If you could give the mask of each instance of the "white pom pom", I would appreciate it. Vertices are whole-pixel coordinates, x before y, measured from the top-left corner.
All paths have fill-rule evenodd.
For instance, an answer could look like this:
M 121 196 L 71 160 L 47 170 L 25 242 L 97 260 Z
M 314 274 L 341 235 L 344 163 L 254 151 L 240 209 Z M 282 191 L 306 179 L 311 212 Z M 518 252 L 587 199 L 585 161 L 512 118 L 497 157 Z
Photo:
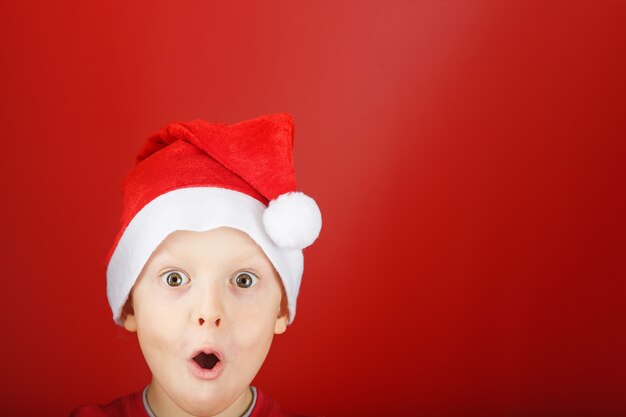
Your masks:
M 310 245 L 315 241 L 319 234 L 321 229 L 321 214 L 317 205 L 313 199 L 301 192 L 291 192 L 282 195 L 271 201 L 263 216 L 263 223 L 266 231 L 270 237 L 278 246 L 288 249 L 302 249 Z

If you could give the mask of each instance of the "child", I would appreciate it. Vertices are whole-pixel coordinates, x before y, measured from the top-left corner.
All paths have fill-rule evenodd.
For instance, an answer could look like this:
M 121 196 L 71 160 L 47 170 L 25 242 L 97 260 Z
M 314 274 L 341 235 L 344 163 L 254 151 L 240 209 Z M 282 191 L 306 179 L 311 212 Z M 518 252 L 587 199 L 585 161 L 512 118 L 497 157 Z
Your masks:
M 250 384 L 266 357 L 274 334 L 283 333 L 295 317 L 296 300 L 303 270 L 302 249 L 316 240 L 321 228 L 321 217 L 318 207 L 311 198 L 296 191 L 292 157 L 293 129 L 291 116 L 277 113 L 233 125 L 211 124 L 200 120 L 169 125 L 148 139 L 137 158 L 137 164 L 125 179 L 121 227 L 110 254 L 107 272 L 107 293 L 115 321 L 137 335 L 143 353 L 152 374 L 152 381 L 143 391 L 119 398 L 107 405 L 77 408 L 71 416 L 150 416 L 163 417 L 186 416 L 289 416 L 276 403 Z

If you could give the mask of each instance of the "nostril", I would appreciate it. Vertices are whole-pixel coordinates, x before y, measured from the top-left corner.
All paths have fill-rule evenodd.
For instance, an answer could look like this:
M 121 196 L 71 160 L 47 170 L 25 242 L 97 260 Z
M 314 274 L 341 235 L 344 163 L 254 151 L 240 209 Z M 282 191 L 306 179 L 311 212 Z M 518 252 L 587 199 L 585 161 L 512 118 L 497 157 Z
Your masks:
M 199 325 L 202 326 L 206 323 L 206 320 L 203 318 L 199 318 L 198 321 Z M 219 327 L 221 323 L 221 319 L 219 318 L 218 318 L 214 321 L 215 327 Z

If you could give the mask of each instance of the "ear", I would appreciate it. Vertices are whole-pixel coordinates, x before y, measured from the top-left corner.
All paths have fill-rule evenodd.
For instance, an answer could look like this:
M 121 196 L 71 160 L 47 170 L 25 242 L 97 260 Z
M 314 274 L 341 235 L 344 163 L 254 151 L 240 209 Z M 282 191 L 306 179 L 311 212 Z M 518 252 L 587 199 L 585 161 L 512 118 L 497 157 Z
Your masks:
M 123 326 L 127 331 L 132 332 L 137 332 L 137 325 L 136 320 L 134 316 L 134 310 L 132 302 L 132 297 L 129 297 L 123 308 L 122 315 Z
M 288 319 L 288 314 L 283 314 L 278 316 L 276 321 L 274 334 L 281 334 L 285 332 L 287 327 Z
M 128 313 L 124 319 L 123 324 L 124 328 L 128 331 L 131 332 L 135 332 L 137 331 L 137 327 L 136 320 L 134 316 L 134 313 Z
M 289 310 L 287 304 L 286 297 L 283 290 L 283 296 L 281 297 L 281 301 L 275 325 L 275 329 L 274 334 L 281 334 L 285 332 L 289 321 Z
M 137 321 L 135 320 L 135 316 L 133 313 L 129 313 L 124 320 L 124 328 L 130 332 L 134 332 L 133 333 L 137 331 Z

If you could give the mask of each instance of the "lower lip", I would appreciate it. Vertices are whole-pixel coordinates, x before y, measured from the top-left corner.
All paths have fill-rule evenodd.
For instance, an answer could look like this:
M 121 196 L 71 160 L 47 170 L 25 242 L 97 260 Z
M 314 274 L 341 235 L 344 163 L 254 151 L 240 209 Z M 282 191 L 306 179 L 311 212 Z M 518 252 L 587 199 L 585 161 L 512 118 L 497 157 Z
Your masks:
M 222 372 L 224 367 L 222 361 L 217 362 L 212 369 L 205 369 L 200 366 L 197 362 L 191 359 L 189 361 L 192 373 L 196 377 L 203 380 L 212 380 L 217 378 Z

